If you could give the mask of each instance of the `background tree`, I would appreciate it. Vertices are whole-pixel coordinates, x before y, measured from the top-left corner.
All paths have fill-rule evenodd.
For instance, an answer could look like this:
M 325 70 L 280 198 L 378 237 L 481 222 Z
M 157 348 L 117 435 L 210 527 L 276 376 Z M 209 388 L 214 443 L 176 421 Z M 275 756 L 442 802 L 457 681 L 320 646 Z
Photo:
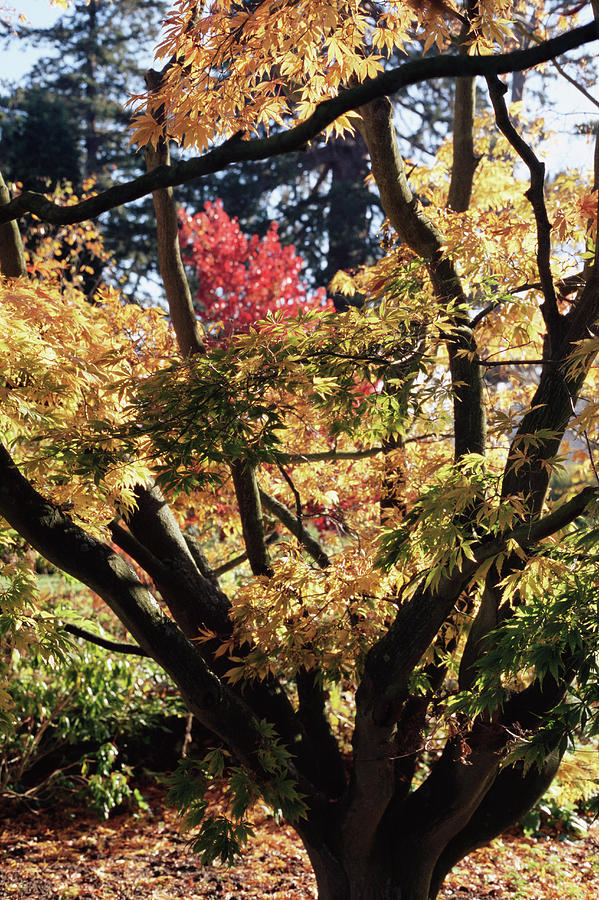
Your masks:
M 597 26 L 555 22 L 556 34 L 523 51 L 501 54 L 510 27 L 493 3 L 462 9 L 320 3 L 242 8 L 219 1 L 199 14 L 195 3 L 181 0 L 169 15 L 160 51 L 168 62 L 162 72 L 149 72 L 134 134 L 146 149 L 147 175 L 62 207 L 33 192 L 2 198 L 0 248 L 3 273 L 2 417 L 5 445 L 0 451 L 0 510 L 9 525 L 45 557 L 95 590 L 146 652 L 170 674 L 193 714 L 224 746 L 181 774 L 176 785 L 199 851 L 228 858 L 249 832 L 248 807 L 260 795 L 294 825 L 310 856 L 322 898 L 429 900 L 455 861 L 499 833 L 535 802 L 554 776 L 565 747 L 580 726 L 594 731 L 598 687 L 593 518 L 597 494 L 592 457 L 572 493 L 549 504 L 548 487 L 568 427 L 576 427 L 591 447 L 598 427 L 594 397 L 599 289 L 596 243 L 598 171 L 582 182 L 570 174 L 545 186 L 543 165 L 511 119 L 499 74 L 524 69 L 597 39 Z M 298 150 L 323 131 L 340 132 L 356 126 L 365 140 L 382 207 L 398 239 L 378 265 L 335 278 L 334 289 L 366 298 L 359 309 L 306 311 L 296 319 L 271 317 L 221 348 L 204 346 L 178 249 L 172 185 L 240 163 Z M 71 224 L 138 198 L 153 191 L 159 260 L 174 331 L 157 312 L 126 305 L 107 287 L 92 307 L 71 284 L 26 279 L 16 219 L 29 211 L 52 223 Z M 455 143 L 442 146 L 433 164 L 404 168 L 387 93 L 439 77 L 455 77 Z M 203 798 L 203 780 L 216 772 L 230 775 L 231 818 L 208 816 Z M 384 51 L 403 47 L 416 29 L 442 52 L 382 71 Z M 218 580 L 240 548 L 253 573 L 240 588 Z M 474 120 L 474 75 L 484 77 L 494 116 Z M 168 165 L 169 140 L 199 148 L 199 157 Z M 309 526 L 314 510 L 334 513 L 322 539 Z M 484 389 L 489 368 L 504 389 Z M 272 545 L 273 520 L 289 534 Z M 537 375 L 521 382 L 513 364 Z M 272 120 L 282 129 L 263 137 Z
M 53 25 L 39 29 L 34 23 L 14 25 L 7 37 L 11 44 L 31 46 L 40 54 L 19 88 L 8 84 L 2 102 L 0 152 L 5 180 L 22 181 L 24 188 L 41 189 L 40 179 L 52 190 L 66 180 L 79 195 L 85 180 L 92 179 L 99 189 L 106 186 L 117 171 L 128 178 L 144 170 L 143 158 L 130 144 L 127 131 L 130 115 L 125 105 L 130 92 L 141 92 L 144 86 L 143 74 L 152 58 L 152 48 L 157 40 L 166 3 L 159 0 L 141 3 L 137 0 L 115 4 L 92 0 L 69 4 Z M 113 209 L 102 223 L 106 250 L 112 254 L 117 266 L 117 278 L 126 277 L 129 291 L 145 293 L 143 278 L 153 275 L 153 233 L 151 206 L 146 201 L 133 210 Z M 96 283 L 102 261 L 89 259 L 96 273 L 89 283 Z
M 227 337 L 247 331 L 269 313 L 280 312 L 289 316 L 295 316 L 305 309 L 323 307 L 326 298 L 322 289 L 314 294 L 308 292 L 299 275 L 305 265 L 292 246 L 282 247 L 278 237 L 276 223 L 272 223 L 265 237 L 261 241 L 256 234 L 249 239 L 242 233 L 237 220 L 228 217 L 220 200 L 213 203 L 206 203 L 204 212 L 191 216 L 181 210 L 179 239 L 184 262 L 194 271 L 197 287 L 193 304 L 211 338 Z

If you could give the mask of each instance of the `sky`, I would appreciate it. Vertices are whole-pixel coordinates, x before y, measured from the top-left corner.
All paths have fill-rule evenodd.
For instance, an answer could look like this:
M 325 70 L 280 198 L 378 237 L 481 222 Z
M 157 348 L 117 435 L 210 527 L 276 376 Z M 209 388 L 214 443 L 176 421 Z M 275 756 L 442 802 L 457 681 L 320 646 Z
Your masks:
M 39 27 L 47 27 L 53 24 L 63 11 L 59 8 L 50 6 L 49 0 L 5 0 L 5 5 L 10 9 L 14 9 L 17 15 L 22 14 L 26 15 L 29 21 Z M 34 60 L 31 49 L 25 50 L 19 50 L 15 41 L 8 51 L 2 49 L 2 64 L 0 68 L 0 76 L 15 79 L 22 77 L 30 68 Z

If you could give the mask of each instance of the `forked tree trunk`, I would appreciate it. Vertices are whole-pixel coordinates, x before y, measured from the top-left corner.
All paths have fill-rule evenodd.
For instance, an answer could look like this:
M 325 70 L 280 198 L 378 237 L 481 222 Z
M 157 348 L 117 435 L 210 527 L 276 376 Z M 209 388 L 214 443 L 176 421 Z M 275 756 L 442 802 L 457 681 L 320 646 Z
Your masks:
M 449 803 L 444 814 L 423 796 L 424 804 L 411 804 L 415 794 L 407 794 L 398 818 L 385 817 L 376 832 L 373 848 L 361 847 L 361 834 L 344 833 L 333 817 L 328 827 L 306 830 L 302 823 L 295 824 L 309 856 L 318 884 L 318 900 L 435 900 L 446 876 L 456 864 L 474 850 L 487 844 L 520 819 L 545 794 L 559 767 L 562 754 L 555 749 L 540 767 L 525 768 L 521 762 L 506 766 L 485 779 L 486 786 L 478 793 L 475 786 L 479 779 L 474 776 L 472 787 L 479 796 L 479 802 L 472 814 L 465 813 L 468 803 Z M 451 786 L 448 792 L 457 800 Z

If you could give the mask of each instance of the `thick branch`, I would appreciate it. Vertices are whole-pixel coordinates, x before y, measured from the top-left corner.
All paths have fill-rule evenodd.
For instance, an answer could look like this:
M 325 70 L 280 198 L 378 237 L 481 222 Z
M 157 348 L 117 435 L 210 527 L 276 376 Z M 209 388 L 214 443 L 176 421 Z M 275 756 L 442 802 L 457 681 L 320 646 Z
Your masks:
M 402 811 L 403 821 L 409 823 L 409 837 L 425 846 L 428 858 L 436 860 L 458 835 L 466 830 L 473 839 L 471 826 L 476 819 L 482 830 L 493 827 L 509 809 L 517 810 L 517 797 L 498 797 L 494 790 L 497 777 L 506 791 L 511 780 L 502 780 L 499 771 L 502 755 L 511 739 L 511 734 L 538 727 L 538 723 L 563 699 L 572 673 L 564 671 L 563 676 L 556 680 L 549 676 L 541 682 L 537 680 L 524 690 L 515 694 L 504 706 L 503 713 L 491 717 L 479 715 L 470 731 L 455 738 L 449 742 L 426 780 L 408 799 Z M 540 785 L 532 783 L 522 798 L 527 806 L 534 798 L 530 791 Z M 470 748 L 466 758 L 462 749 L 465 743 Z
M 141 647 L 167 671 L 179 687 L 191 710 L 202 724 L 220 737 L 231 749 L 234 754 L 263 780 L 270 778 L 260 762 L 261 734 L 254 715 L 245 702 L 222 683 L 207 666 L 197 649 L 186 639 L 179 627 L 166 616 L 126 562 L 108 546 L 88 534 L 56 506 L 40 495 L 20 473 L 5 448 L 0 445 L 0 514 L 42 555 L 60 569 L 74 576 L 100 595 L 130 632 Z
M 183 534 L 184 538 L 189 551 L 201 575 L 211 583 L 215 588 L 219 588 L 218 581 L 218 574 L 210 565 L 198 541 L 193 537 L 188 534 Z
M 185 357 L 204 351 L 200 328 L 193 306 L 192 298 L 180 253 L 177 212 L 172 187 L 165 187 L 153 191 L 153 199 L 157 228 L 157 241 L 159 269 L 169 307 L 171 319 L 181 354 Z M 156 148 L 147 147 L 145 151 L 146 164 L 148 172 L 170 165 L 170 154 L 168 144 L 161 139 Z M 146 82 L 149 88 L 155 90 L 160 87 L 161 74 L 150 69 L 146 74 Z
M 138 545 L 145 549 L 148 562 L 146 568 L 174 617 L 188 637 L 196 637 L 200 628 L 205 627 L 221 635 L 230 634 L 231 624 L 228 616 L 229 603 L 226 597 L 198 568 L 175 518 L 160 490 L 156 487 L 143 487 L 139 485 L 136 490 L 137 507 L 128 520 L 129 528 Z M 158 565 L 150 567 L 152 558 L 159 560 Z M 124 535 L 119 535 L 119 545 L 124 539 Z
M 232 463 L 231 468 L 248 560 L 254 575 L 271 575 L 271 569 L 265 535 L 260 493 L 254 469 L 249 464 L 239 461 Z
M 454 570 L 442 577 L 436 589 L 422 585 L 411 599 L 401 606 L 389 631 L 369 652 L 366 658 L 363 677 L 356 695 L 356 715 L 353 741 L 355 765 L 352 780 L 353 799 L 347 814 L 348 832 L 347 839 L 351 842 L 356 826 L 363 842 L 372 840 L 386 810 L 393 816 L 395 787 L 393 757 L 398 747 L 395 728 L 408 696 L 410 676 L 446 619 L 451 613 L 461 593 L 481 563 L 505 549 L 508 540 L 513 539 L 525 547 L 555 532 L 576 518 L 598 494 L 597 489 L 587 488 L 555 512 L 527 526 L 523 526 L 504 536 L 504 540 L 472 546 L 475 562 L 466 561 L 461 572 Z M 477 769 L 459 765 L 459 745 L 457 749 L 458 777 L 461 787 L 470 797 L 463 820 L 453 822 L 454 833 L 466 824 L 468 818 L 492 782 L 497 766 L 496 752 L 505 734 L 494 729 L 492 737 L 483 735 L 478 745 L 484 757 L 477 760 Z M 444 836 L 431 824 L 425 832 L 441 848 Z M 445 824 L 439 819 L 438 827 L 442 830 Z M 455 745 L 446 752 L 457 752 Z M 426 808 L 429 815 L 434 806 Z
M 342 793 L 346 783 L 343 760 L 336 740 L 332 732 L 326 713 L 325 692 L 317 672 L 303 668 L 298 671 L 296 678 L 299 705 L 298 715 L 306 732 L 310 737 L 316 749 L 316 763 L 319 769 L 317 784 L 326 785 L 326 791 L 329 797 L 336 798 Z
M 296 453 L 276 453 L 277 460 L 283 463 L 290 463 L 297 464 L 320 461 L 348 460 L 369 458 L 384 452 L 384 448 L 381 446 L 371 448 L 350 450 L 346 451 L 334 450 L 316 452 Z
M 172 187 L 153 191 L 153 197 L 156 215 L 160 270 L 179 347 L 183 356 L 189 357 L 205 351 L 180 253 L 176 208 Z M 268 574 L 270 570 L 264 532 L 260 502 L 255 475 L 251 466 L 241 462 L 234 462 L 231 467 L 248 557 L 254 574 Z M 150 172 L 161 166 L 168 166 L 170 162 L 168 145 L 164 140 L 160 140 L 156 149 L 149 147 L 145 151 L 147 167 Z M 157 91 L 160 87 L 166 69 L 160 72 L 150 69 L 146 74 L 146 82 L 150 90 Z M 154 114 L 158 122 L 163 118 L 163 110 L 159 107 Z M 184 568 L 189 571 L 187 560 L 183 556 Z M 197 571 L 203 579 L 201 565 Z
M 475 99 L 475 78 L 463 78 L 457 80 L 455 86 L 453 129 L 453 156 L 451 178 L 447 203 L 448 207 L 457 212 L 463 212 L 469 209 L 474 175 L 479 159 L 474 155 L 473 126 Z
M 165 568 L 159 559 L 153 554 L 136 538 L 132 534 L 117 523 L 113 521 L 110 526 L 110 533 L 113 540 L 116 545 L 141 566 L 153 581 L 157 582 L 160 578 L 164 578 L 166 573 Z
M 176 620 L 188 637 L 196 637 L 198 629 L 204 626 L 223 638 L 231 634 L 232 624 L 228 616 L 229 600 L 198 567 L 183 535 L 167 503 L 158 489 L 137 487 L 137 506 L 128 523 L 133 535 L 152 554 L 160 558 L 161 570 L 155 572 L 157 587 Z M 244 702 L 250 707 L 259 719 L 266 719 L 274 724 L 280 736 L 295 756 L 298 769 L 312 780 L 319 777 L 316 747 L 306 736 L 282 687 L 273 678 L 244 685 L 242 694 Z M 211 647 L 204 643 L 198 650 L 210 663 L 212 670 L 220 674 L 231 665 L 226 658 L 211 659 Z
M 545 363 L 537 390 L 513 440 L 502 484 L 502 495 L 506 497 L 520 493 L 529 499 L 528 504 L 531 516 L 537 515 L 542 508 L 548 485 L 551 470 L 547 463 L 557 453 L 567 425 L 573 415 L 579 393 L 595 354 L 591 354 L 574 370 L 568 363 L 568 357 L 579 341 L 586 339 L 595 323 L 599 312 L 599 273 L 594 265 L 589 268 L 586 283 L 570 313 L 562 319 L 562 328 L 558 346 L 553 347 L 554 362 Z M 529 444 L 529 435 L 543 434 L 542 439 Z M 521 458 L 523 447 L 526 452 L 525 461 Z
M 515 541 L 525 549 L 559 531 L 576 519 L 599 494 L 598 488 L 586 487 L 571 499 L 552 512 L 506 533 L 501 540 L 470 545 L 475 560 L 465 561 L 460 572 L 456 569 L 442 576 L 436 589 L 422 586 L 409 601 L 401 606 L 389 631 L 369 652 L 366 661 L 364 682 L 360 689 L 366 692 L 369 679 L 371 681 L 372 697 L 376 710 L 375 717 L 381 723 L 394 720 L 396 703 L 403 702 L 407 689 L 408 679 L 465 587 L 481 563 L 503 551 L 510 541 Z
M 455 300 L 466 306 L 467 300 L 452 260 L 444 254 L 444 238 L 419 205 L 409 186 L 396 138 L 391 102 L 382 98 L 361 109 L 365 137 L 370 154 L 373 174 L 379 190 L 384 211 L 401 239 L 426 262 L 436 297 L 444 306 Z M 486 421 L 483 397 L 482 371 L 472 330 L 465 318 L 455 319 L 455 325 L 447 339 L 447 344 L 454 395 L 455 449 L 456 460 L 469 453 L 485 454 Z
M 170 187 L 222 170 L 232 163 L 264 159 L 300 149 L 338 117 L 379 97 L 391 95 L 408 86 L 437 78 L 487 76 L 523 70 L 540 64 L 568 51 L 599 39 L 599 26 L 594 22 L 567 32 L 533 47 L 495 56 L 458 56 L 442 55 L 411 61 L 343 91 L 336 97 L 321 103 L 306 121 L 286 131 L 266 138 L 244 141 L 236 137 L 200 157 L 168 167 L 162 166 L 132 181 L 111 188 L 72 206 L 61 207 L 48 200 L 41 194 L 25 192 L 10 202 L 0 213 L 0 223 L 11 221 L 29 212 L 34 212 L 42 220 L 59 224 L 68 224 L 94 218 L 104 212 L 142 197 L 158 189 Z
M 502 833 L 529 810 L 543 795 L 551 783 L 559 767 L 560 755 L 556 752 L 547 758 L 540 769 L 535 766 L 530 767 L 526 773 L 521 763 L 507 767 L 500 772 L 474 814 L 465 827 L 456 835 L 445 849 L 438 860 L 433 878 L 433 897 L 440 888 L 444 878 L 457 862 L 473 850 L 483 846 Z

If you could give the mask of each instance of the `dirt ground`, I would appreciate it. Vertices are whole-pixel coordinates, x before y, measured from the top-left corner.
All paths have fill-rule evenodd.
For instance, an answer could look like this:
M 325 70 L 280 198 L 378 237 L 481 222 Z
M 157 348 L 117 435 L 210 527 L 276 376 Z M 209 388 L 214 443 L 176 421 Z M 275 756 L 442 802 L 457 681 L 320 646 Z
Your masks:
M 256 834 L 240 863 L 231 869 L 216 865 L 205 866 L 189 851 L 179 830 L 176 812 L 165 805 L 163 792 L 154 788 L 145 791 L 152 812 L 136 817 L 129 813 L 120 813 L 103 823 L 94 816 L 61 805 L 42 813 L 26 811 L 4 816 L 0 821 L 0 900 L 159 900 L 263 900 L 308 900 L 316 897 L 315 883 L 303 848 L 289 827 L 279 827 L 265 811 L 257 810 L 254 819 Z M 513 832 L 466 859 L 448 878 L 442 894 L 443 900 L 566 900 L 596 900 L 599 896 L 599 825 L 595 825 L 584 839 L 575 841 L 554 833 L 534 840 Z

